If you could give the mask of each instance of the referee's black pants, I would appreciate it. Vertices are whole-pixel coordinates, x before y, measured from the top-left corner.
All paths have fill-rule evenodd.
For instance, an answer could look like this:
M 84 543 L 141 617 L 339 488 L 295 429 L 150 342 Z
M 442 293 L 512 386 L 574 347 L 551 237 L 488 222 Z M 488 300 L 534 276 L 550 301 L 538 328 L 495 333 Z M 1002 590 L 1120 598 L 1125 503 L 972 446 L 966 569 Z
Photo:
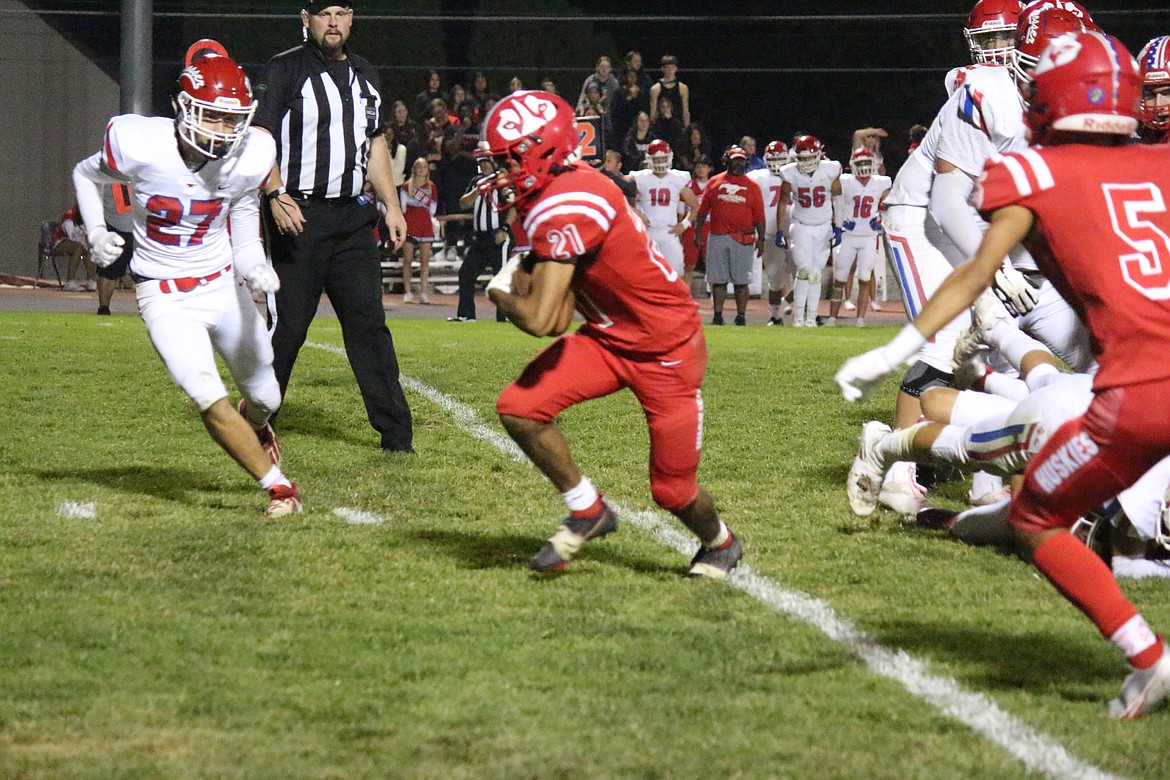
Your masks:
M 364 401 L 370 425 L 380 433 L 383 450 L 412 451 L 412 422 L 410 410 L 400 384 L 398 362 L 382 303 L 381 269 L 373 229 L 378 216 L 375 205 L 346 202 L 339 205 L 308 201 L 299 203 L 306 220 L 303 232 L 297 236 L 280 235 L 265 208 L 274 266 L 282 284 L 276 298 L 276 321 L 272 339 L 275 373 L 283 396 L 287 389 L 295 362 L 316 312 L 322 292 L 327 294 L 341 325 L 345 350 Z
M 470 319 L 476 319 L 475 297 L 477 278 L 487 269 L 491 269 L 493 273 L 498 272 L 503 265 L 503 255 L 507 244 L 496 244 L 495 240 L 496 232 L 474 232 L 458 274 L 458 288 L 459 294 L 457 310 L 457 316 Z M 497 312 L 497 320 L 502 318 Z

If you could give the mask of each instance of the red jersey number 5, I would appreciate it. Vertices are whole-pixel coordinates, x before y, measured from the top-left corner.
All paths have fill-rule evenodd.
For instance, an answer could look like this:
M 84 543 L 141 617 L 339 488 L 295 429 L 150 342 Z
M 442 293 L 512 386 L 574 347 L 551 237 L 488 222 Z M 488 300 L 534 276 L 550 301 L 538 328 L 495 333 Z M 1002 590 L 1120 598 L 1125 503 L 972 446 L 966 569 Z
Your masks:
M 1113 230 L 1133 251 L 1120 254 L 1118 258 L 1123 276 L 1128 284 L 1151 300 L 1170 300 L 1170 237 L 1147 217 L 1153 214 L 1165 214 L 1167 210 L 1163 194 L 1155 184 L 1147 182 L 1139 184 L 1101 184 L 1109 210 Z

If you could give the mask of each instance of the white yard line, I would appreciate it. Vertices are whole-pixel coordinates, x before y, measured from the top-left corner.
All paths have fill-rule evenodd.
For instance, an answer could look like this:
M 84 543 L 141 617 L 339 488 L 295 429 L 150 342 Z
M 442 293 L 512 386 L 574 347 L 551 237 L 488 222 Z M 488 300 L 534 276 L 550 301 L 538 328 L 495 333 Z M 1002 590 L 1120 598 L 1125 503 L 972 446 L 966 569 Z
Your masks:
M 797 590 L 787 589 L 743 563 L 729 578 L 727 582 L 779 613 L 811 625 L 832 640 L 848 648 L 875 673 L 901 684 L 908 692 L 924 700 L 944 714 L 963 723 L 1022 762 L 1032 772 L 1054 779 L 1101 780 L 1118 777 L 1072 756 L 1060 743 L 1006 712 L 984 694 L 964 690 L 955 679 L 930 673 L 928 663 L 899 649 L 882 646 L 845 619 L 840 618 L 829 604 Z M 449 414 L 460 427 L 475 438 L 490 444 L 512 461 L 525 462 L 527 458 L 507 435 L 484 424 L 474 409 L 413 378 L 401 376 L 403 386 L 433 402 Z M 668 524 L 664 513 L 632 509 L 614 503 L 621 516 L 668 547 L 690 557 L 698 546 L 691 536 Z M 343 348 L 311 342 L 307 345 L 344 356 Z
M 350 525 L 380 525 L 385 522 L 385 518 L 381 516 L 371 512 L 344 507 L 339 507 L 332 510 L 333 515 L 340 518 Z
M 58 516 L 68 519 L 96 519 L 97 515 L 96 502 L 84 502 L 64 501 L 58 507 L 57 512 Z

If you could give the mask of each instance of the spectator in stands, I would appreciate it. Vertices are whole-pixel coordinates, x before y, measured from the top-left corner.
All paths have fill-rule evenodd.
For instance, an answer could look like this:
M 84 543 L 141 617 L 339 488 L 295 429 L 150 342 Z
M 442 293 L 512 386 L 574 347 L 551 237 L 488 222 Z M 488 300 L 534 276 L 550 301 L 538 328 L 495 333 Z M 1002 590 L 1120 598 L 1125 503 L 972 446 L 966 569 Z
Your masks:
M 541 81 L 540 86 L 541 90 L 549 92 L 555 95 L 560 95 L 555 84 L 551 79 L 546 78 Z
M 419 261 L 419 303 L 429 305 L 429 268 L 435 236 L 433 218 L 437 211 L 439 193 L 437 188 L 430 178 L 430 169 L 425 159 L 419 158 L 411 169 L 411 177 L 399 188 L 401 207 L 406 220 L 407 236 L 403 246 L 402 274 L 404 289 L 403 303 L 411 303 L 414 299 L 412 292 L 412 267 L 417 249 Z
M 881 151 L 881 144 L 883 139 L 888 137 L 888 132 L 881 128 L 869 127 L 856 130 L 853 135 L 852 149 L 864 147 L 873 153 L 875 160 L 875 172 L 881 175 L 886 175 L 886 169 Z
M 706 158 L 710 164 L 710 144 L 705 133 L 698 124 L 693 123 L 684 128 L 680 144 L 675 148 L 675 167 L 692 173 L 695 161 L 701 157 Z
M 645 112 L 649 116 L 649 93 L 648 88 L 644 89 L 638 82 L 638 72 L 630 70 L 624 70 L 619 79 L 619 89 L 615 92 L 611 109 L 611 114 L 616 137 L 624 138 L 633 124 L 638 112 Z
M 466 101 L 458 107 L 459 123 L 449 126 L 444 136 L 444 154 L 443 177 L 436 182 L 440 192 L 439 214 L 452 215 L 467 211 L 460 204 L 460 195 L 466 183 L 476 175 L 477 167 L 474 156 L 479 140 L 479 125 L 476 120 L 476 109 L 472 102 Z M 466 246 L 468 225 L 465 220 L 446 221 L 444 232 L 444 243 L 448 252 L 457 252 Z
M 405 171 L 410 170 L 415 159 L 426 154 L 427 148 L 427 134 L 422 124 L 411 118 L 407 105 L 401 100 L 396 100 L 393 104 L 390 121 L 387 126 L 392 126 L 394 130 L 394 136 L 398 143 L 404 146 L 406 154 L 402 172 L 405 177 Z
M 927 127 L 921 124 L 914 124 L 909 129 L 908 134 L 909 142 L 908 153 L 912 153 L 919 145 L 924 138 L 928 131 Z
M 622 174 L 622 156 L 620 152 L 611 149 L 606 151 L 599 170 L 616 184 L 622 191 L 631 207 L 635 205 L 638 193 L 637 184 Z
M 599 87 L 595 84 L 590 84 L 586 89 L 584 101 L 577 107 L 577 116 L 586 117 L 598 116 L 596 131 L 599 138 L 604 140 L 605 147 L 613 145 L 614 132 L 610 108 Z
M 441 78 L 437 71 L 429 70 L 426 88 L 416 96 L 414 114 L 420 121 L 424 121 L 431 116 L 431 109 L 434 100 L 441 99 L 445 102 L 449 100 L 448 94 L 441 89 Z
M 648 73 L 646 73 L 643 67 L 643 59 L 641 53 L 636 50 L 632 50 L 624 56 L 624 68 L 623 72 L 633 72 L 636 76 L 636 83 L 642 93 L 646 95 L 648 100 L 649 92 L 653 82 Z
M 392 120 L 384 124 L 383 133 L 391 159 L 391 174 L 394 186 L 399 187 L 405 182 L 406 163 L 408 151 L 406 145 L 398 140 L 396 126 Z
M 471 82 L 471 87 L 467 97 L 475 103 L 478 117 L 482 117 L 485 112 L 484 105 L 490 93 L 486 76 L 482 71 L 476 71 L 473 75 Z
M 668 98 L 664 96 L 659 99 L 657 118 L 652 122 L 651 131 L 657 138 L 664 140 L 670 145 L 672 150 L 682 144 L 685 127 L 683 122 L 674 115 L 673 105 Z
M 448 106 L 449 110 L 453 112 L 453 122 L 457 122 L 458 110 L 461 105 L 467 100 L 468 94 L 465 89 L 461 84 L 456 84 L 452 86 Z
M 447 130 L 453 123 L 447 108 L 447 102 L 440 97 L 432 101 L 430 115 L 425 124 L 427 140 L 426 147 L 426 157 L 434 169 L 443 158 L 442 141 Z
M 740 138 L 739 146 L 744 149 L 748 156 L 747 172 L 764 169 L 766 166 L 762 156 L 757 153 L 757 144 L 755 138 L 749 135 L 745 135 Z
M 68 291 L 97 290 L 97 283 L 94 278 L 94 265 L 90 258 L 90 251 L 76 203 L 63 213 L 51 237 L 51 247 L 53 252 L 68 256 L 67 273 L 64 289 Z M 74 279 L 78 270 L 84 267 L 86 279 L 82 282 Z
M 596 61 L 595 72 L 589 75 L 584 81 L 576 104 L 579 110 L 584 101 L 587 89 L 592 83 L 599 87 L 607 105 L 612 105 L 613 97 L 619 85 L 616 77 L 613 73 L 612 62 L 608 56 L 603 55 Z
M 651 117 L 645 112 L 638 112 L 633 124 L 627 134 L 623 145 L 622 154 L 626 172 L 638 170 L 644 167 L 646 151 L 651 141 L 655 140 L 656 136 L 650 131 Z
M 662 76 L 650 89 L 651 118 L 652 122 L 656 117 L 660 98 L 664 96 L 669 97 L 674 109 L 674 115 L 680 119 L 684 125 L 688 125 L 692 122 L 689 103 L 689 87 L 678 79 L 678 59 L 673 55 L 664 55 L 661 60 Z
M 509 83 L 508 92 L 509 94 L 516 91 L 524 89 L 523 83 L 519 76 L 513 76 Z

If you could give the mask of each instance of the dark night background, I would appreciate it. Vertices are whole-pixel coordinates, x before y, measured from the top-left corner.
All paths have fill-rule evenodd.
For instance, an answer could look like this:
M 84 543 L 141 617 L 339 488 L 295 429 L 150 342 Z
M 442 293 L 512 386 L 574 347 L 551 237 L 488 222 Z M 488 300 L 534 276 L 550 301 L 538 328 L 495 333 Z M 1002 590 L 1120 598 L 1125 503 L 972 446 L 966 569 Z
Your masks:
M 927 125 L 946 96 L 941 82 L 948 68 L 970 61 L 961 31 L 974 0 L 835 2 L 693 2 L 647 3 L 553 0 L 505 3 L 467 0 L 357 1 L 351 48 L 379 67 L 387 102 L 400 97 L 411 103 L 432 67 L 443 73 L 444 87 L 469 81 L 470 70 L 485 70 L 492 90 L 502 94 L 514 74 L 530 87 L 549 76 L 572 102 L 600 53 L 619 59 L 629 49 L 639 49 L 652 76 L 662 53 L 675 53 L 680 59 L 680 78 L 690 86 L 693 118 L 707 128 L 717 148 L 749 132 L 763 143 L 804 131 L 821 137 L 832 156 L 845 158 L 854 128 L 875 125 L 892 133 L 884 148 L 891 172 L 904 156 L 906 129 L 916 121 Z M 299 2 L 154 1 L 154 103 L 156 114 L 170 113 L 170 96 L 185 48 L 196 38 L 218 38 L 255 78 L 269 56 L 300 43 Z M 32 0 L 28 4 L 102 67 L 117 78 L 120 31 L 117 0 L 99 2 Z M 1138 0 L 1126 3 L 1084 2 L 1104 30 L 1121 38 L 1134 53 L 1152 36 L 1170 33 L 1170 6 Z M 552 19 L 492 21 L 455 18 L 477 16 L 556 16 Z

